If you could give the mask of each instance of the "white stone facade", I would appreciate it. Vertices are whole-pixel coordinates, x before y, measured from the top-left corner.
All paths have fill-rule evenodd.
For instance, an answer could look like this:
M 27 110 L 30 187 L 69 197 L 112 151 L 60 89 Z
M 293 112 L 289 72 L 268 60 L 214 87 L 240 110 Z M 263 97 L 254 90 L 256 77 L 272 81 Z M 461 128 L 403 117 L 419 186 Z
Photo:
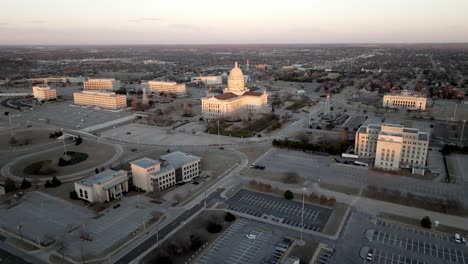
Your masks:
M 390 94 L 384 95 L 383 102 L 383 107 L 396 108 L 403 108 L 411 110 L 425 110 L 426 108 L 427 101 L 427 97 L 420 96 L 412 94 L 407 91 L 404 91 L 400 94 Z
M 141 190 L 149 192 L 156 191 L 161 191 L 171 187 L 178 183 L 189 182 L 200 175 L 200 164 L 201 160 L 199 157 L 181 152 L 178 151 L 161 156 L 159 161 L 148 158 L 144 158 L 131 162 L 131 167 L 134 186 Z
M 202 109 L 203 117 L 207 119 L 231 116 L 235 114 L 249 113 L 258 113 L 267 112 L 268 108 L 267 104 L 268 100 L 268 95 L 266 91 L 260 92 L 252 92 L 247 88 L 245 86 L 245 80 L 242 71 L 238 66 L 237 61 L 234 68 L 231 71 L 228 78 L 228 87 L 225 89 L 223 94 L 215 96 L 202 98 Z
M 80 93 L 73 93 L 74 99 L 74 104 L 78 105 L 89 106 L 94 106 L 106 109 L 115 110 L 122 109 L 127 107 L 127 99 L 125 95 L 120 95 L 113 92 L 88 91 L 84 91 Z
M 122 196 L 122 194 L 128 192 L 129 188 L 129 184 L 128 183 L 129 179 L 128 172 L 123 170 L 117 171 L 108 169 L 95 175 L 79 181 L 74 183 L 74 187 L 77 194 L 80 199 L 86 200 L 92 203 L 99 202 L 108 202 L 114 199 Z
M 184 84 L 177 84 L 176 82 L 154 81 L 148 81 L 142 83 L 142 88 L 147 90 L 148 91 L 152 92 L 161 93 L 173 94 L 179 96 L 187 95 L 186 94 L 186 85 Z
M 355 152 L 361 158 L 374 159 L 374 167 L 390 170 L 399 170 L 400 168 L 425 167 L 429 142 L 428 134 L 412 128 L 405 128 L 400 125 L 386 124 L 376 125 L 361 126 L 356 133 L 355 144 Z

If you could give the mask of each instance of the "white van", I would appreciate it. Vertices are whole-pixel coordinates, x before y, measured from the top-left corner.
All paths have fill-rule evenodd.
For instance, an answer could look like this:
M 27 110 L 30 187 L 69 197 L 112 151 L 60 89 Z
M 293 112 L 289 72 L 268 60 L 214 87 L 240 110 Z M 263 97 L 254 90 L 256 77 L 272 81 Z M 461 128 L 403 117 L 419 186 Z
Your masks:
M 461 243 L 461 238 L 459 234 L 457 234 L 459 233 L 455 234 L 454 239 L 455 237 L 455 242 L 457 243 Z

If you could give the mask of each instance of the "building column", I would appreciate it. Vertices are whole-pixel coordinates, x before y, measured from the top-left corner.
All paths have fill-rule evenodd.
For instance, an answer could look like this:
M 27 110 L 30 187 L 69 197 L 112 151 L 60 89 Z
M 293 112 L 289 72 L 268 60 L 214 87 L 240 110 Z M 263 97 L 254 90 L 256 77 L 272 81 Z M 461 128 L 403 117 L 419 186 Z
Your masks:
M 109 190 L 106 190 L 106 201 L 109 202 L 110 200 Z

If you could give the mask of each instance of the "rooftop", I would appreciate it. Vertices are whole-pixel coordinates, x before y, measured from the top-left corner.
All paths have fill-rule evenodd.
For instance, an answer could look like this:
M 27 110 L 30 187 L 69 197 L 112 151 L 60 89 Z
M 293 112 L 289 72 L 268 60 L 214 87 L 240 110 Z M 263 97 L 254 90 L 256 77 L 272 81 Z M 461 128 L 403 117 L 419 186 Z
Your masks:
M 238 97 L 236 94 L 229 92 L 219 95 L 213 97 L 217 98 L 215 99 L 222 100 L 226 100 Z
M 106 170 L 97 174 L 84 179 L 79 181 L 78 183 L 86 186 L 91 187 L 96 184 L 102 184 L 112 180 L 123 175 L 127 175 L 127 171 L 122 170 L 116 171 L 110 169 L 106 169 Z
M 202 158 L 179 151 L 176 151 L 162 156 L 161 155 L 160 159 L 167 162 L 172 166 L 176 168 L 188 163 L 190 163 L 201 159 Z
M 419 130 L 417 129 L 409 128 L 405 128 L 404 127 L 403 132 L 408 133 L 415 133 L 415 134 L 419 133 Z
M 160 162 L 149 158 L 144 157 L 144 158 L 139 159 L 131 162 L 130 163 L 143 168 L 148 168 L 153 166 L 156 165 L 160 164 Z
M 248 91 L 244 93 L 243 96 L 262 96 L 262 93 Z
M 419 133 L 418 138 L 419 140 L 424 141 L 428 141 L 429 139 L 428 134 L 424 132 L 420 132 L 422 133 Z

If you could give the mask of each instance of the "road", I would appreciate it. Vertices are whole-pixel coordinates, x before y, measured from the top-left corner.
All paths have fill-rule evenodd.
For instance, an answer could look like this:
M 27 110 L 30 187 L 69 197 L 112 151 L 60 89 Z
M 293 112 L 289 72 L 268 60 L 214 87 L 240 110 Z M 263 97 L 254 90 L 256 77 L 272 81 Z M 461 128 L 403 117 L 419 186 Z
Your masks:
M 119 264 L 125 264 L 129 263 L 150 248 L 156 244 L 160 240 L 164 239 L 165 237 L 179 226 L 185 224 L 185 221 L 193 215 L 204 207 L 204 200 L 189 209 L 177 217 L 172 222 L 165 226 L 155 234 L 152 235 L 132 250 L 122 257 L 115 262 Z M 207 205 L 217 201 L 221 201 L 225 200 L 219 195 L 226 189 L 222 188 L 218 189 L 207 197 Z

